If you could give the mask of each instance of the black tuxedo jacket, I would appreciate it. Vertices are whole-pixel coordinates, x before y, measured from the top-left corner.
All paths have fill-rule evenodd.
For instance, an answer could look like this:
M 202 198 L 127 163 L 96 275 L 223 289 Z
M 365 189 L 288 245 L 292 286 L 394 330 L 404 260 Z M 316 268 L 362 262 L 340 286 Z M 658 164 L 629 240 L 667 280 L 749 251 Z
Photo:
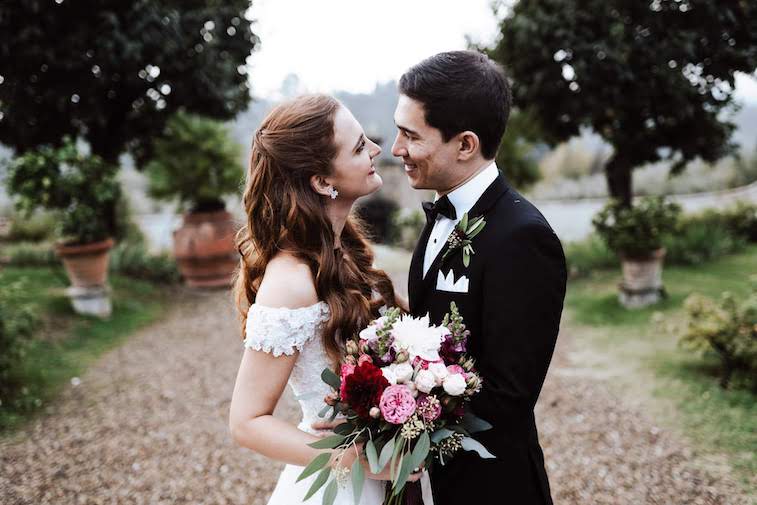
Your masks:
M 481 459 L 477 453 L 461 450 L 443 466 L 435 462 L 430 472 L 435 505 L 477 504 L 551 505 L 552 501 L 541 448 L 539 444 L 533 411 L 549 366 L 557 338 L 566 286 L 566 264 L 561 243 L 543 216 L 534 206 L 508 185 L 501 173 L 485 191 L 468 214 L 470 219 L 485 215 L 486 227 L 471 241 L 474 250 L 468 267 L 464 267 L 461 250 L 454 250 L 442 260 L 447 244 L 438 255 L 423 278 L 423 259 L 432 224 L 424 228 L 412 258 L 408 288 L 411 313 L 417 317 L 429 313 L 433 324 L 440 324 L 452 301 L 456 303 L 470 333 L 467 350 L 475 359 L 477 369 L 483 378 L 483 389 L 471 402 L 472 413 L 492 424 L 494 428 L 474 435 L 497 459 Z M 467 293 L 437 289 L 438 273 L 448 277 L 450 270 L 456 282 L 464 275 L 469 280 Z

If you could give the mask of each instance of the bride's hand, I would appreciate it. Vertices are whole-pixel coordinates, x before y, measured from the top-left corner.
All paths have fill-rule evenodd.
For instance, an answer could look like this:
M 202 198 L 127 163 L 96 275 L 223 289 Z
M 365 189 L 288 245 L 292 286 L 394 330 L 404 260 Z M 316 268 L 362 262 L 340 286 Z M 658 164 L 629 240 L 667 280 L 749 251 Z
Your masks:
M 347 449 L 340 462 L 339 466 L 351 468 L 358 454 L 360 455 L 360 460 L 363 467 L 366 478 L 383 481 L 391 481 L 390 462 L 386 464 L 384 468 L 378 473 L 373 473 L 367 460 L 363 453 L 363 443 L 359 443 Z M 422 463 L 417 472 L 411 473 L 408 477 L 407 482 L 415 482 L 419 480 L 425 470 L 425 462 Z
M 331 435 L 335 427 L 345 422 L 345 419 L 336 419 L 333 421 L 318 421 L 311 424 L 311 427 L 316 430 L 320 430 L 317 436 L 324 437 Z

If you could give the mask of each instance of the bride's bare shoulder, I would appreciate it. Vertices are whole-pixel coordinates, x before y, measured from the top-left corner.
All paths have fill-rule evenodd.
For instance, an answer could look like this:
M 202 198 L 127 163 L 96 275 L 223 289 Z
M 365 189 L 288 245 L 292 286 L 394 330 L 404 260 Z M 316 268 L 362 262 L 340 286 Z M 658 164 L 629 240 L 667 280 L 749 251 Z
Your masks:
M 256 298 L 256 303 L 271 307 L 301 308 L 316 304 L 318 299 L 311 271 L 307 264 L 292 254 L 283 252 L 278 254 L 268 263 L 259 289 Z

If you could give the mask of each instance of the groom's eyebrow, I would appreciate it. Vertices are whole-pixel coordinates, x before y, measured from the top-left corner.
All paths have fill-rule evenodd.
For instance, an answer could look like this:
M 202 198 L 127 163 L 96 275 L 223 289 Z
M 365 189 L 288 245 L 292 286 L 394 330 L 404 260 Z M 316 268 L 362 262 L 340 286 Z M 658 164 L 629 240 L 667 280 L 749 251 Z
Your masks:
M 406 133 L 408 133 L 412 135 L 418 135 L 417 132 L 414 131 L 406 127 L 404 127 L 400 125 L 395 122 L 396 127 L 400 130 Z

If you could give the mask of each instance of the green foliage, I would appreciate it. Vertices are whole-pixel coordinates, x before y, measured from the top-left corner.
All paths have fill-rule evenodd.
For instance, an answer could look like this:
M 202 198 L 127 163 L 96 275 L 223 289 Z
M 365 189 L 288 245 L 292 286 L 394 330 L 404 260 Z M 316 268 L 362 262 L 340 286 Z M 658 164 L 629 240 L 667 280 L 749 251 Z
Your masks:
M 143 243 L 137 243 L 121 242 L 110 251 L 109 268 L 111 272 L 137 279 L 141 279 L 163 284 L 175 284 L 179 282 L 180 276 L 176 263 L 172 255 L 165 253 L 158 255 L 150 254 Z
M 516 187 L 525 190 L 540 179 L 539 167 L 533 154 L 536 146 L 541 140 L 542 136 L 538 124 L 528 112 L 517 109 L 513 109 L 508 120 L 506 133 L 503 137 L 496 155 L 496 162 L 507 178 Z
M 10 162 L 8 178 L 8 190 L 16 196 L 16 209 L 26 216 L 38 208 L 59 212 L 59 220 L 55 235 L 67 243 L 88 243 L 106 239 L 111 229 L 112 210 L 121 196 L 120 186 L 116 178 L 116 167 L 105 162 L 97 155 L 85 156 L 79 153 L 73 140 L 68 137 L 60 148 L 43 146 L 34 151 L 30 151 Z
M 380 196 L 375 196 L 361 203 L 356 211 L 358 216 L 364 224 L 371 239 L 378 243 L 387 244 L 391 244 L 396 242 L 398 238 L 398 231 L 394 225 L 394 221 L 393 217 L 398 210 L 398 205 L 393 200 Z
M 39 404 L 39 400 L 25 386 L 23 379 L 19 374 L 18 363 L 23 360 L 28 350 L 29 343 L 34 331 L 39 325 L 39 320 L 30 304 L 19 302 L 19 294 L 28 288 L 23 281 L 19 280 L 3 285 L 0 291 L 0 408 L 18 411 L 27 411 Z
M 149 156 L 153 139 L 158 137 L 168 118 L 181 108 L 220 119 L 231 119 L 251 101 L 245 60 L 258 41 L 245 14 L 250 5 L 249 0 L 160 1 L 140 0 L 128 2 L 50 2 L 46 0 L 9 0 L 0 3 L 0 64 L 4 80 L 0 88 L 0 141 L 22 153 L 39 145 L 58 144 L 65 134 L 86 139 L 94 153 L 111 163 L 116 163 L 119 155 L 128 149 L 140 165 Z
M 238 192 L 243 176 L 243 171 L 240 162 L 241 156 L 240 147 L 231 140 L 227 128 L 217 121 L 195 115 L 179 112 L 168 121 L 164 135 L 155 142 L 155 154 L 147 166 L 149 178 L 149 193 L 153 198 L 168 200 L 178 197 L 180 208 L 191 207 L 191 211 L 215 210 L 223 207 L 222 196 Z
M 752 293 L 743 299 L 739 299 L 729 292 L 722 293 L 719 301 L 697 294 L 692 294 L 685 300 L 684 307 L 687 314 L 686 331 L 681 335 L 680 343 L 689 348 L 702 352 L 715 352 L 721 362 L 721 387 L 728 387 L 734 372 L 744 372 L 752 381 L 752 387 L 757 389 L 757 278 L 754 277 Z
M 745 238 L 731 229 L 722 225 L 725 216 L 714 211 L 710 211 L 704 214 L 684 217 L 678 222 L 675 232 L 667 236 L 663 242 L 667 252 L 665 260 L 667 264 L 694 265 L 743 250 L 747 242 Z
M 16 397 L 18 401 L 6 402 L 6 397 L 0 397 L 0 435 L 19 426 L 57 396 L 61 388 L 69 384 L 72 377 L 81 376 L 88 365 L 113 348 L 139 328 L 154 321 L 164 313 L 169 293 L 156 284 L 114 275 L 108 279 L 112 287 L 113 313 L 108 321 L 74 314 L 62 290 L 69 283 L 62 268 L 18 268 L 11 266 L 0 271 L 0 308 L 10 307 L 11 319 L 17 319 L 19 308 L 26 307 L 41 320 L 40 326 L 35 325 L 33 330 L 25 329 L 25 350 L 22 358 L 13 360 L 10 376 L 21 385 Z M 7 289 L 21 280 L 21 289 Z M 0 348 L 0 362 L 7 355 Z
M 588 238 L 582 241 L 571 242 L 565 245 L 565 253 L 568 270 L 571 278 L 580 277 L 587 275 L 594 270 L 615 268 L 620 264 L 617 255 L 607 247 L 606 243 L 599 237 L 595 234 L 591 234 Z
M 614 147 L 614 154 L 606 166 L 610 194 L 629 205 L 631 198 L 631 170 L 643 164 L 664 159 L 673 159 L 675 172 L 681 170 L 686 162 L 697 157 L 713 162 L 732 150 L 731 137 L 733 124 L 723 120 L 723 112 L 733 105 L 736 71 L 752 73 L 757 66 L 757 3 L 746 1 L 730 2 L 659 0 L 648 2 L 629 2 L 621 0 L 519 0 L 500 23 L 501 38 L 489 53 L 503 64 L 514 81 L 513 90 L 515 102 L 533 111 L 549 139 L 555 142 L 577 135 L 581 127 L 589 127 Z
M 51 243 L 20 242 L 13 243 L 3 248 L 3 253 L 0 257 L 0 263 L 19 267 L 26 266 L 51 266 L 60 264 L 60 260 L 55 253 Z
M 54 213 L 46 212 L 37 212 L 25 219 L 21 219 L 19 215 L 12 218 L 10 230 L 6 240 L 13 242 L 40 242 L 53 237 L 56 223 L 56 217 Z
M 413 250 L 416 245 L 426 221 L 424 213 L 417 210 L 408 211 L 405 209 L 399 209 L 393 216 L 393 225 L 396 230 L 397 236 L 397 245 L 408 250 Z
M 641 258 L 648 257 L 650 253 L 662 247 L 664 237 L 674 230 L 681 211 L 680 205 L 666 201 L 664 197 L 646 197 L 641 199 L 632 207 L 628 208 L 620 201 L 611 199 L 605 207 L 593 218 L 592 222 L 598 234 L 607 244 L 609 249 L 621 255 L 633 258 Z

